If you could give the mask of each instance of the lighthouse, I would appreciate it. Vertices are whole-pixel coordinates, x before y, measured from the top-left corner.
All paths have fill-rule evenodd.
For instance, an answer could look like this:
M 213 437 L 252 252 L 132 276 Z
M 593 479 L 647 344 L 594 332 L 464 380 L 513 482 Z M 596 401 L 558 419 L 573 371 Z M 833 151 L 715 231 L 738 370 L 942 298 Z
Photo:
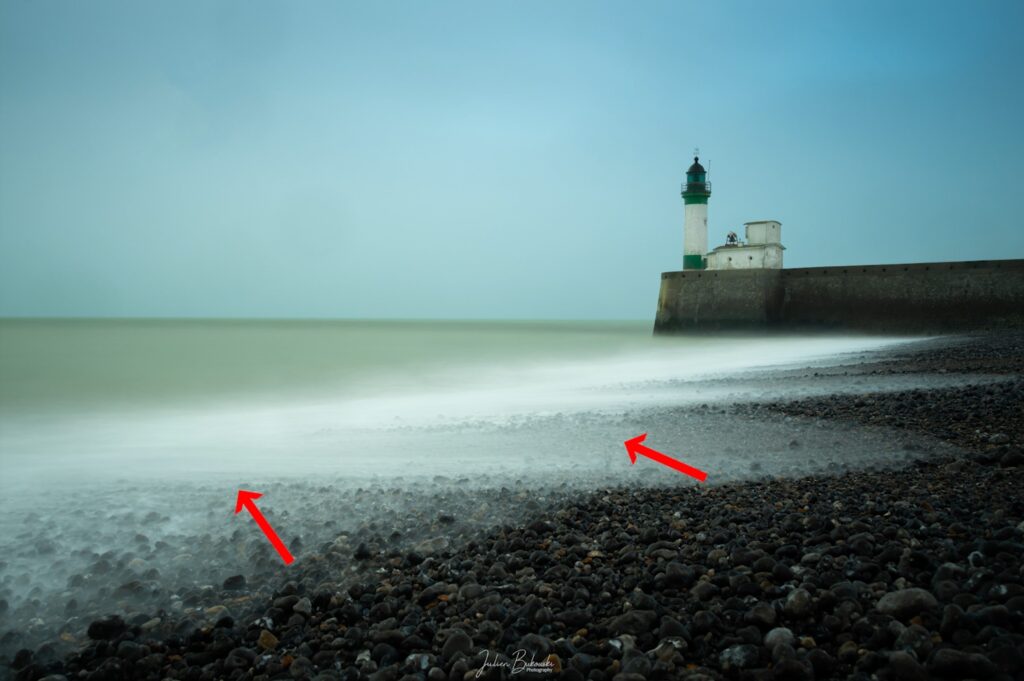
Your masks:
M 681 189 L 681 194 L 685 204 L 684 227 L 684 245 L 683 270 L 697 270 L 705 268 L 708 242 L 708 228 L 707 221 L 708 199 L 711 193 L 711 184 L 707 180 L 707 172 L 699 162 L 699 158 L 695 155 L 693 163 L 687 171 L 686 180 Z

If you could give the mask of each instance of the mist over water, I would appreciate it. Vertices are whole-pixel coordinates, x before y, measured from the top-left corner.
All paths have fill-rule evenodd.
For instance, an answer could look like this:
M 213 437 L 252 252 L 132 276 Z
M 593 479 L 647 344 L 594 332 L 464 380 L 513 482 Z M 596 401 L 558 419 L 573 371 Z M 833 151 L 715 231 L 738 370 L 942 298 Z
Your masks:
M 649 433 L 647 444 L 709 472 L 709 484 L 766 475 L 794 475 L 846 467 L 896 465 L 942 445 L 907 441 L 894 433 L 808 419 L 767 422 L 728 415 L 723 407 L 741 401 L 786 399 L 822 392 L 906 389 L 965 379 L 914 375 L 803 380 L 789 368 L 857 362 L 872 351 L 907 341 L 899 338 L 837 337 L 651 337 L 649 323 L 94 321 L 7 321 L 0 322 L 0 526 L 6 559 L 0 565 L 1 630 L 29 630 L 35 638 L 11 640 L 7 647 L 82 627 L 90 616 L 108 611 L 147 613 L 162 607 L 201 613 L 215 586 L 234 573 L 269 582 L 287 575 L 246 516 L 232 516 L 237 488 L 265 492 L 260 504 L 292 547 L 300 566 L 308 552 L 337 545 L 339 535 L 445 541 L 455 529 L 438 529 L 437 513 L 450 514 L 460 531 L 510 519 L 567 490 L 617 484 L 696 484 L 648 461 L 631 466 L 621 443 L 642 432 Z M 497 490 L 482 502 L 475 491 Z
M 528 423 L 537 427 L 535 450 L 558 421 L 579 421 L 583 415 L 602 415 L 573 439 L 559 438 L 564 458 L 574 463 L 620 448 L 629 432 L 606 433 L 606 417 L 643 409 L 735 398 L 750 387 L 711 381 L 755 368 L 811 362 L 900 342 L 895 339 L 843 338 L 651 338 L 649 323 L 214 322 L 131 321 L 7 321 L 0 325 L 0 448 L 6 497 L 32 486 L 118 477 L 155 479 L 264 474 L 391 474 L 397 464 L 405 474 L 517 468 L 515 448 L 529 447 Z M 484 440 L 465 447 L 457 436 L 436 429 L 488 429 Z M 588 435 L 596 426 L 600 441 Z

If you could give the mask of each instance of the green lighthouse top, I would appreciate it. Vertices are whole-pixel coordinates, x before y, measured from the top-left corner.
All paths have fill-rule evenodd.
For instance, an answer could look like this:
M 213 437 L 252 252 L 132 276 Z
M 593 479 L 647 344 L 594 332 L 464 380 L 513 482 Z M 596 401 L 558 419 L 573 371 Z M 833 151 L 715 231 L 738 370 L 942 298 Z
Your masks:
M 704 167 L 699 163 L 699 158 L 695 156 L 694 161 L 686 173 L 686 183 L 684 183 L 681 190 L 681 194 L 686 204 L 697 203 L 702 203 L 706 204 L 707 200 L 711 193 L 711 183 L 707 181 L 706 177 L 707 173 Z

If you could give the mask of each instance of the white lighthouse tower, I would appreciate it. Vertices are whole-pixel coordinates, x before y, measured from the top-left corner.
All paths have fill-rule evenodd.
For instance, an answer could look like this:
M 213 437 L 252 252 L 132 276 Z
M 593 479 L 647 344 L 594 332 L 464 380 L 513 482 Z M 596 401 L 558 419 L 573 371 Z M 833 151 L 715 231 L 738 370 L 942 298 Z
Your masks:
M 711 184 L 707 180 L 707 172 L 700 162 L 696 154 L 693 163 L 687 171 L 686 180 L 681 189 L 681 194 L 685 205 L 683 270 L 696 270 L 705 269 L 708 249 L 708 226 L 707 222 L 708 200 L 711 193 Z

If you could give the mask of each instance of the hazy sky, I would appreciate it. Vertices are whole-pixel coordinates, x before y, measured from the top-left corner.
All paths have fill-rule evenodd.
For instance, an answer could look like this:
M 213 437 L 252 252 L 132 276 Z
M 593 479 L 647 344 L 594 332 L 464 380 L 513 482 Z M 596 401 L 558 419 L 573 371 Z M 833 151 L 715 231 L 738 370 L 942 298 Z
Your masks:
M 1024 257 L 1020 184 L 1024 178 L 1024 2 L 512 2 L 51 2 L 1 0 L 0 8 L 0 315 L 335 317 L 653 318 L 661 272 L 681 266 L 683 208 L 678 187 L 696 145 L 711 163 L 710 240 L 714 246 L 748 220 L 780 219 L 788 266 Z

